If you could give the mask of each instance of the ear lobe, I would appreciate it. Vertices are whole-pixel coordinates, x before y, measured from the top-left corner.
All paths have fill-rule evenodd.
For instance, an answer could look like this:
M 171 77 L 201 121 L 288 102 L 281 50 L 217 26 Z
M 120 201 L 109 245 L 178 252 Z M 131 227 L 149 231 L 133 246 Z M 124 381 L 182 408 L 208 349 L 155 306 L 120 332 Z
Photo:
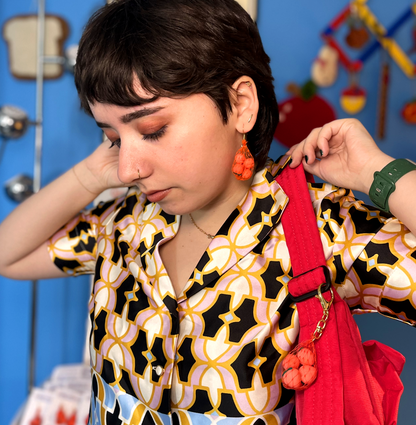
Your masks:
M 252 129 L 256 121 L 259 108 L 259 104 L 256 86 L 253 80 L 247 76 L 243 76 L 236 80 L 232 87 L 235 91 L 236 96 L 234 106 L 237 114 L 236 129 L 241 133 L 247 133 Z

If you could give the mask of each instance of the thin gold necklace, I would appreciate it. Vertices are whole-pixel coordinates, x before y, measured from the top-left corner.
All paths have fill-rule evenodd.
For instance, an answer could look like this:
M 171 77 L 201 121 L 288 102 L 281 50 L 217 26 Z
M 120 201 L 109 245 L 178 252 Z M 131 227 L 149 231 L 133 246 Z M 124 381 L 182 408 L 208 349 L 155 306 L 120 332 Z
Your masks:
M 196 224 L 190 212 L 189 215 L 189 216 L 193 224 L 198 230 L 204 234 L 210 239 L 214 239 L 215 235 L 210 234 L 205 231 Z

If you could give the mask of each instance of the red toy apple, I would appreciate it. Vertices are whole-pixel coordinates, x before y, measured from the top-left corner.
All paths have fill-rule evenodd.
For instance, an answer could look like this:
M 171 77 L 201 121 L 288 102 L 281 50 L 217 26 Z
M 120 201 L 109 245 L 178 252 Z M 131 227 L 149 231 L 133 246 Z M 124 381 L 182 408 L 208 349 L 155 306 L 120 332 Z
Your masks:
M 292 84 L 288 86 L 287 90 L 295 95 L 279 104 L 279 123 L 273 136 L 285 146 L 290 147 L 304 140 L 314 128 L 321 127 L 325 124 L 336 119 L 335 113 L 331 105 L 321 97 L 316 94 L 316 87 L 314 83 L 309 81 L 300 90 L 296 85 Z

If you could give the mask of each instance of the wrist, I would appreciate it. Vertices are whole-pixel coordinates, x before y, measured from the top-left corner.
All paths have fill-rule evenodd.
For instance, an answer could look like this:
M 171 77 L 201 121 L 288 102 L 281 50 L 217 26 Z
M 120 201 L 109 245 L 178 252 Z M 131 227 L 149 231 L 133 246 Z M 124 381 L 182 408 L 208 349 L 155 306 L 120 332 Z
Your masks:
M 85 159 L 72 167 L 72 171 L 74 175 L 80 186 L 84 187 L 84 190 L 88 192 L 95 197 L 102 193 L 106 189 L 101 187 L 98 180 L 94 175 L 89 169 L 85 163 Z
M 383 153 L 381 155 L 377 155 L 377 157 L 374 157 L 372 162 L 367 163 L 367 166 L 364 166 L 366 173 L 364 177 L 361 182 L 365 188 L 360 191 L 368 195 L 370 191 L 372 185 L 374 181 L 374 173 L 382 170 L 386 166 L 394 160 L 395 158 Z
M 390 212 L 389 205 L 389 198 L 396 189 L 396 184 L 403 176 L 412 171 L 416 170 L 416 164 L 409 160 L 405 159 L 395 159 L 387 164 L 379 171 L 375 171 L 373 181 L 369 191 L 369 196 L 373 203 L 380 209 L 387 212 Z

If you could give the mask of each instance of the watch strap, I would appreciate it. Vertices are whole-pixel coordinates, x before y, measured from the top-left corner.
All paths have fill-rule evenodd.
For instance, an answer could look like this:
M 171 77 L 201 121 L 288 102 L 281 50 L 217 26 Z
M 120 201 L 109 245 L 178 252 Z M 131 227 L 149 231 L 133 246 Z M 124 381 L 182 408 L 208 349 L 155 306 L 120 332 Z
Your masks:
M 374 179 L 369 192 L 369 196 L 372 202 L 380 209 L 386 212 L 390 212 L 388 202 L 390 196 L 396 188 L 396 182 L 404 175 L 411 171 L 416 170 L 416 164 L 409 160 L 405 159 L 396 159 L 388 164 L 380 171 L 374 172 Z

